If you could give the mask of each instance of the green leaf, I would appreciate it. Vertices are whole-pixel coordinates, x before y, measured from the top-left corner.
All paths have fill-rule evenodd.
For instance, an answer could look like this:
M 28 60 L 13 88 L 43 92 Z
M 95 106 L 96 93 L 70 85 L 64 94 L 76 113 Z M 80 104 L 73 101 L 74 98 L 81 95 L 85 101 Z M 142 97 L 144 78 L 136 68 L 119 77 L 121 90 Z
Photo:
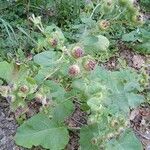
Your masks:
M 133 46 L 132 47 L 137 51 L 143 54 L 150 54 L 150 41 L 146 42 L 140 44 L 137 44 Z
M 122 36 L 122 41 L 129 42 L 136 42 L 134 41 L 138 40 L 138 33 L 136 31 L 132 31 L 132 32 L 125 34 Z
M 85 17 L 81 17 L 81 21 L 86 24 L 90 25 L 91 24 L 94 22 L 91 18 L 87 17 L 83 16 Z
M 112 140 L 109 142 L 108 142 L 106 150 L 143 150 L 142 144 L 140 142 L 136 137 L 134 133 L 132 133 L 134 132 L 130 130 L 126 130 L 125 133 L 122 134 L 119 138 L 120 139 Z
M 4 84 L 3 83 L 3 82 L 0 78 L 0 85 Z
M 97 97 L 93 97 L 87 101 L 87 103 L 90 107 L 92 111 L 96 112 L 100 110 L 101 102 Z
M 81 86 L 84 90 L 84 94 L 89 93 L 89 98 L 87 102 L 93 112 L 95 112 L 95 109 L 98 109 L 101 105 L 109 109 L 110 113 L 114 114 L 119 114 L 124 113 L 128 114 L 130 109 L 130 108 L 134 108 L 141 104 L 143 101 L 144 103 L 144 97 L 141 95 L 137 93 L 142 91 L 141 90 L 139 83 L 138 84 L 139 77 L 136 73 L 131 71 L 131 70 L 126 69 L 118 71 L 115 71 L 111 72 L 99 67 L 97 67 L 93 72 L 93 73 L 88 76 L 88 81 L 89 83 L 86 89 L 83 85 Z M 93 98 L 93 93 L 95 97 L 93 100 L 90 98 Z M 78 85 L 81 85 L 81 81 L 80 84 Z
M 80 133 L 80 139 L 79 143 L 80 141 L 81 150 L 99 150 L 99 147 L 95 144 L 92 143 L 92 141 L 93 137 L 97 135 L 97 131 L 98 131 L 97 125 L 88 125 L 90 126 L 85 126 L 81 128 Z
M 17 130 L 15 137 L 16 144 L 17 144 L 26 148 L 32 148 L 32 146 L 37 146 L 41 145 L 44 148 L 52 150 L 60 150 L 64 149 L 69 140 L 68 132 L 66 127 L 62 126 L 59 126 L 55 120 L 51 120 L 44 114 L 38 114 L 36 115 L 21 125 Z
M 150 33 L 149 31 L 144 29 L 145 28 L 139 28 L 135 30 L 130 32 L 131 33 L 124 34 L 122 37 L 122 41 L 128 42 L 132 42 L 133 43 L 129 43 L 129 47 L 130 47 L 139 52 L 143 54 L 150 54 L 150 48 L 149 50 L 150 44 Z
M 36 51 L 39 52 L 45 47 L 48 47 L 48 44 L 45 38 L 41 37 L 38 39 L 38 41 Z
M 137 94 L 132 93 L 128 93 L 127 95 L 128 101 L 129 106 L 132 108 L 134 108 L 138 106 L 143 102 L 144 102 L 144 96 Z
M 90 36 L 84 37 L 83 43 L 85 48 L 86 52 L 90 54 L 102 52 L 106 52 L 108 49 L 109 45 L 109 41 L 105 36 L 99 35 L 97 36 Z
M 27 82 L 28 82 L 33 85 L 36 84 L 35 78 L 34 80 L 32 77 L 28 77 L 26 78 Z
M 0 62 L 4 61 L 3 60 L 2 56 L 1 58 L 0 56 Z
M 58 121 L 58 123 L 59 123 L 63 122 L 68 116 L 69 118 L 69 114 L 70 116 L 74 109 L 74 107 L 73 103 L 69 100 L 64 99 L 61 103 L 56 104 L 56 106 L 53 110 L 53 114 L 52 112 L 53 118 L 56 118 L 54 119 Z
M 98 43 L 97 43 L 100 50 L 102 51 L 106 51 L 108 48 L 110 44 L 109 40 L 108 40 L 105 36 L 101 35 L 96 36 L 98 37 Z
M 92 36 L 87 36 L 84 40 L 84 44 L 87 45 L 92 45 L 97 42 L 98 42 L 98 37 L 94 36 L 90 35 Z
M 65 42 L 65 38 L 63 34 L 61 29 L 55 25 L 53 23 L 51 26 L 47 26 L 45 30 L 44 29 L 44 34 L 45 34 L 47 38 L 52 37 L 52 38 L 56 38 L 58 41 L 58 45 L 60 45 Z
M 38 84 L 44 83 L 43 82 L 45 79 L 46 78 L 51 75 L 51 74 L 54 70 L 55 69 L 57 68 L 54 66 L 50 66 L 52 67 L 47 67 L 41 68 L 39 69 L 38 74 L 36 74 L 34 78 Z M 57 67 L 58 67 L 58 66 L 57 65 Z
M 48 80 L 50 81 L 45 81 L 45 83 L 44 84 L 49 87 L 50 95 L 52 97 L 54 104 L 55 102 L 55 107 L 51 107 L 49 108 L 51 113 L 50 115 L 52 115 L 55 120 L 59 122 L 57 123 L 62 123 L 64 120 L 65 119 L 73 112 L 74 108 L 74 106 L 71 100 L 72 99 L 67 99 L 66 94 L 65 96 L 66 92 L 63 87 L 62 88 L 60 84 L 53 81 Z
M 95 27 L 96 21 L 84 14 L 83 13 L 80 17 L 80 18 L 82 22 L 82 23 L 86 24 L 86 26 L 90 28 Z
M 53 67 L 55 63 L 56 66 L 56 61 L 59 59 L 60 55 L 60 54 L 53 51 L 46 51 L 41 53 L 40 53 L 34 56 L 34 62 L 38 64 L 39 65 L 43 66 L 44 67 Z
M 135 90 L 135 89 L 140 91 L 141 90 L 140 85 L 139 83 L 135 82 L 129 82 L 124 85 L 124 90 L 128 92 L 129 91 L 131 91 Z
M 63 101 L 64 96 L 66 92 L 62 86 L 58 83 L 54 81 L 50 80 L 48 80 L 43 83 L 48 87 L 49 87 L 51 97 L 55 98 L 58 102 L 61 102 L 61 99 Z
M 8 82 L 12 80 L 13 66 L 13 64 L 11 64 L 5 61 L 1 62 L 0 63 L 0 78 L 1 78 L 7 81 Z
M 88 87 L 87 83 L 85 83 L 87 82 L 81 79 L 77 79 L 79 80 L 74 80 L 72 84 L 72 87 L 77 90 L 79 90 L 83 92 L 86 91 L 86 90 Z

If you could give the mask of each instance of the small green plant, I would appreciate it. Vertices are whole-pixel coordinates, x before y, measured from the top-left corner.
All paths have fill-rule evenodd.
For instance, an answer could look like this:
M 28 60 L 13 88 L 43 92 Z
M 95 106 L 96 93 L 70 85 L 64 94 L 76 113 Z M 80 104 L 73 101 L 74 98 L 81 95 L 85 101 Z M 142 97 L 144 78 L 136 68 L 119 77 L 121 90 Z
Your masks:
M 150 42 L 150 33 L 149 31 L 144 29 L 145 28 L 139 28 L 135 30 L 130 32 L 131 33 L 127 33 L 122 36 L 122 41 L 126 42 L 128 45 L 128 46 L 132 48 L 138 52 L 144 54 L 150 54 L 149 44 Z

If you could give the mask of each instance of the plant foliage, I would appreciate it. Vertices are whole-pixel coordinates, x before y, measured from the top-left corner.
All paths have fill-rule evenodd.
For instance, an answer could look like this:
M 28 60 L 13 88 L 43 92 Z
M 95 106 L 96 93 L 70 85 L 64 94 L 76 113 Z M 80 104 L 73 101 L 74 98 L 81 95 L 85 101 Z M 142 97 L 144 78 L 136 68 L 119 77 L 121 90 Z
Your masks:
M 141 12 L 139 7 L 146 8 L 147 1 L 140 1 L 140 6 L 136 5 L 132 0 L 69 0 L 40 0 L 32 1 L 28 0 L 6 1 L 2 0 L 0 3 L 0 27 L 1 31 L 0 36 L 0 93 L 8 102 L 12 111 L 16 112 L 20 110 L 28 110 L 31 103 L 39 105 L 38 113 L 30 118 L 26 117 L 23 111 L 20 112 L 16 119 L 21 121 L 16 133 L 15 138 L 16 144 L 30 149 L 34 146 L 40 146 L 46 149 L 55 150 L 60 150 L 65 148 L 69 141 L 69 131 L 75 130 L 68 125 L 66 120 L 71 116 L 75 109 L 74 104 L 76 100 L 80 105 L 81 109 L 87 113 L 87 124 L 82 126 L 79 130 L 79 149 L 84 150 L 97 150 L 102 149 L 111 150 L 142 150 L 142 146 L 130 127 L 130 122 L 129 118 L 131 109 L 134 109 L 149 99 L 147 90 L 149 79 L 147 72 L 147 65 L 138 71 L 120 63 L 120 68 L 109 71 L 104 64 L 113 56 L 119 57 L 118 44 L 121 41 L 136 52 L 146 55 L 150 55 L 149 42 L 150 44 L 149 28 L 149 23 Z M 121 58 L 117 59 L 121 62 Z

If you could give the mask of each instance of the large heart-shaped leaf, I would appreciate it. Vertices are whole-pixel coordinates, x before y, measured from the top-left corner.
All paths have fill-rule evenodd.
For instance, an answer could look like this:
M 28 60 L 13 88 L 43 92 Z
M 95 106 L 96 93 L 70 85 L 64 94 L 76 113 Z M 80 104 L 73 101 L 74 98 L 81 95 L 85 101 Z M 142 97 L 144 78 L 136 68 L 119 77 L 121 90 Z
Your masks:
M 107 51 L 109 46 L 109 41 L 105 36 L 99 35 L 97 36 L 88 36 L 84 38 L 83 42 L 86 52 L 90 54 L 96 53 L 103 52 Z
M 55 120 L 51 120 L 44 114 L 37 114 L 37 115 L 33 117 L 24 123 L 18 128 L 17 133 L 15 137 L 15 140 L 18 145 L 28 148 L 30 148 L 33 146 L 37 146 L 41 145 L 44 148 L 52 150 L 61 150 L 65 147 L 69 140 L 68 132 L 66 127 L 64 126 L 59 126 Z
M 52 51 L 46 51 L 38 54 L 34 56 L 34 62 L 38 64 L 39 65 L 43 66 L 44 67 L 48 67 L 55 66 L 53 65 L 57 63 L 56 62 L 59 58 L 60 57 L 60 53 L 55 52 L 51 50 Z

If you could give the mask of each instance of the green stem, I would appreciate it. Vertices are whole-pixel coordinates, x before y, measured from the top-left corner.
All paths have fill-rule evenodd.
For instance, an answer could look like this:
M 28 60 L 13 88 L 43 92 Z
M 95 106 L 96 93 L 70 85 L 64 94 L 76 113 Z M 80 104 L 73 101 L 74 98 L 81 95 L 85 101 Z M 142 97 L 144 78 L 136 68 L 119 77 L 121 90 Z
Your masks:
M 90 16 L 91 19 L 94 14 L 96 10 L 101 4 L 102 3 L 97 4 L 96 6 L 93 10 Z

